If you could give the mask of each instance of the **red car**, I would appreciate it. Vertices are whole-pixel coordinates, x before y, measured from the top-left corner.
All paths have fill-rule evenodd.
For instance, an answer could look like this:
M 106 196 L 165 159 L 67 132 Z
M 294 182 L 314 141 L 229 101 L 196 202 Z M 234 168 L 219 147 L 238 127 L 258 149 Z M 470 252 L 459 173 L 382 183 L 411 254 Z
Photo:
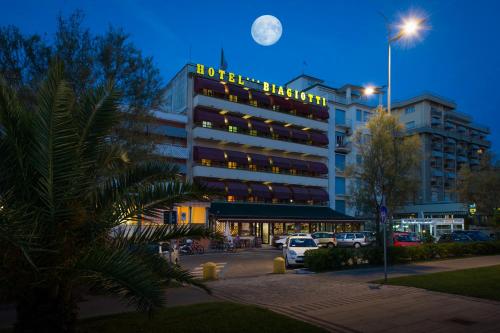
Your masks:
M 404 232 L 400 232 L 398 233 L 394 233 L 393 236 L 393 246 L 397 247 L 416 246 L 421 245 L 422 241 L 413 233 Z

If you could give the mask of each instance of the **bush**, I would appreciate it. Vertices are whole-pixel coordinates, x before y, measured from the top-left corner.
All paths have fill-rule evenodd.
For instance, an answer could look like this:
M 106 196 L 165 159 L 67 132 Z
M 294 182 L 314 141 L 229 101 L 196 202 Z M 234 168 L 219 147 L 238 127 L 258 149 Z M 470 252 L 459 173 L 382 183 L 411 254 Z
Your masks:
M 490 242 L 450 243 L 435 244 L 431 243 L 410 247 L 388 247 L 387 252 L 388 264 L 397 264 L 438 259 L 455 258 L 478 255 L 485 255 L 500 254 L 500 241 L 492 241 Z M 379 265 L 383 264 L 383 249 L 380 247 L 367 247 L 358 249 L 350 248 L 339 248 L 311 250 L 305 252 L 305 266 L 315 271 L 337 270 L 362 264 Z

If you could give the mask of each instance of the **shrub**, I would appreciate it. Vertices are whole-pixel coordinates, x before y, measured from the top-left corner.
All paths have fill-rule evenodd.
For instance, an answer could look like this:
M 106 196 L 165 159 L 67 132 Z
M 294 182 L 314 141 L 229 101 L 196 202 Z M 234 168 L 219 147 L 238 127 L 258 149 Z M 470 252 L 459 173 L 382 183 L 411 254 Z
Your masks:
M 438 259 L 463 257 L 467 256 L 500 254 L 500 241 L 493 241 L 489 242 L 449 243 L 435 244 L 431 243 L 410 247 L 388 247 L 387 254 L 389 264 L 397 264 Z M 361 264 L 379 265 L 383 264 L 383 249 L 380 247 L 367 247 L 362 249 L 346 248 L 339 248 L 310 250 L 305 253 L 305 266 L 315 271 L 337 270 Z

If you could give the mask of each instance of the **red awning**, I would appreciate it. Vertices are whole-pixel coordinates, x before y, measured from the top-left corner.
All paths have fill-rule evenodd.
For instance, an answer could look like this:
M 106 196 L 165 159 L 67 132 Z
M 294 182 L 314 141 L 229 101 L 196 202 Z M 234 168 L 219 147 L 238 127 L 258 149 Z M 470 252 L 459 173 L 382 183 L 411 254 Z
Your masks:
M 271 96 L 272 104 L 275 105 L 279 106 L 279 109 L 282 111 L 288 111 L 292 109 L 294 109 L 292 108 L 290 100 L 287 100 L 284 98 L 276 96 Z
M 308 189 L 310 196 L 310 198 L 314 201 L 320 202 L 324 202 L 329 201 L 329 197 L 328 192 L 321 188 L 310 188 Z
M 228 124 L 231 125 L 236 126 L 243 129 L 247 130 L 248 128 L 248 121 L 245 119 L 240 118 L 235 116 L 227 115 Z
M 310 200 L 310 196 L 309 192 L 307 188 L 299 187 L 292 186 L 291 188 L 293 195 L 294 200 L 303 201 L 305 201 Z
M 306 132 L 302 130 L 297 129 L 293 129 L 291 130 L 292 138 L 294 139 L 303 141 L 307 141 L 309 138 L 307 132 Z
M 195 77 L 195 91 L 199 93 L 205 88 L 221 94 L 225 94 L 225 87 L 223 84 L 218 81 L 208 79 L 199 77 Z
M 257 106 L 264 106 L 266 107 L 270 105 L 270 100 L 269 96 L 264 93 L 257 91 L 252 90 L 251 93 L 252 99 L 257 101 Z
M 211 189 L 213 189 L 219 191 L 225 191 L 225 184 L 222 182 L 218 181 L 214 181 L 202 180 L 201 183 Z
M 272 187 L 273 197 L 280 200 L 288 200 L 292 198 L 292 194 L 289 188 L 283 185 L 274 185 L 274 184 L 270 187 Z
M 290 169 L 291 167 L 291 163 L 290 159 L 279 157 L 271 157 L 271 158 L 273 162 L 273 166 L 276 166 L 280 168 L 286 169 Z
M 225 152 L 227 156 L 227 160 L 230 161 L 235 162 L 239 164 L 247 165 L 248 163 L 248 161 L 247 154 L 239 151 L 232 151 L 226 150 Z
M 258 166 L 263 167 L 269 167 L 270 163 L 269 162 L 269 157 L 264 155 L 256 154 L 249 154 L 249 157 L 250 155 L 252 161 L 251 163 Z
M 322 174 L 327 174 L 328 172 L 328 168 L 324 163 L 318 162 L 309 162 L 309 166 L 311 171 L 315 173 Z
M 321 145 L 326 145 L 329 143 L 328 136 L 322 133 L 312 132 L 310 132 L 310 138 L 312 142 Z
M 311 112 L 313 115 L 313 117 L 325 120 L 329 118 L 329 114 L 328 109 L 323 107 L 312 105 L 309 106 Z
M 224 125 L 225 124 L 224 119 L 224 117 L 216 112 L 215 110 L 213 111 L 210 109 L 203 108 L 197 107 L 195 110 L 194 119 L 196 122 L 209 121 L 213 123 L 214 124 Z
M 269 125 L 261 121 L 255 120 L 250 120 L 251 126 L 252 124 L 252 129 L 254 129 L 262 133 L 268 134 L 270 133 L 270 129 Z
M 238 182 L 227 182 L 227 187 L 228 195 L 232 195 L 240 197 L 246 197 L 248 194 L 248 188 L 246 184 Z
M 249 99 L 249 93 L 247 89 L 246 91 L 243 87 L 231 84 L 228 85 L 229 93 L 232 95 L 234 95 L 238 97 L 238 101 L 241 102 L 247 102 Z
M 292 167 L 298 170 L 307 171 L 309 170 L 309 166 L 307 162 L 305 161 L 293 159 L 289 160 L 291 161 Z
M 255 183 L 251 183 L 250 186 L 253 195 L 257 197 L 268 199 L 269 199 L 272 197 L 271 192 L 267 186 L 263 184 Z
M 283 137 L 289 138 L 290 137 L 290 133 L 289 129 L 283 126 L 279 125 L 272 125 L 273 133 L 277 134 L 278 136 Z
M 193 149 L 194 160 L 200 161 L 201 159 L 205 159 L 213 161 L 224 162 L 225 160 L 223 151 L 219 149 L 213 148 L 195 146 Z

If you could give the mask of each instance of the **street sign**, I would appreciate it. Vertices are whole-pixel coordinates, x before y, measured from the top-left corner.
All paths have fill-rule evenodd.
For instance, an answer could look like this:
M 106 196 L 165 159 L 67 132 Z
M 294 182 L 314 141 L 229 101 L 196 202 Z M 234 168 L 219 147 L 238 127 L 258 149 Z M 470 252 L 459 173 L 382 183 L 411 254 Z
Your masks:
M 380 211 L 380 216 L 382 225 L 383 224 L 385 224 L 387 217 L 388 212 L 386 207 L 385 206 L 381 206 Z

